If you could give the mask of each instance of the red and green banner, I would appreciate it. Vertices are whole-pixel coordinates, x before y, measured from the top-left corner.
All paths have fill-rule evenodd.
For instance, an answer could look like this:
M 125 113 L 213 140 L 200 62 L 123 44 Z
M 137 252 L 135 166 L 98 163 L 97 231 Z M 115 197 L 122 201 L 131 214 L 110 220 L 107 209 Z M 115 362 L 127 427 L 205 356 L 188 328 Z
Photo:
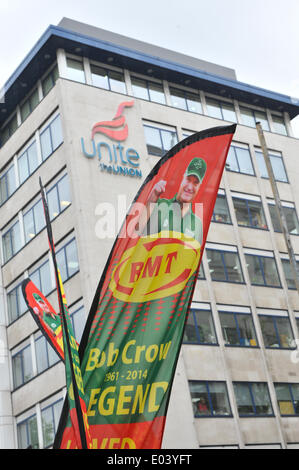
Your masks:
M 146 179 L 134 200 L 112 249 L 93 301 L 79 349 L 89 424 L 94 449 L 159 449 L 161 445 L 171 389 L 189 307 L 191 302 L 209 226 L 228 151 L 236 125 L 214 128 L 194 134 L 178 144 L 160 159 Z M 66 401 L 53 448 L 76 448 L 76 441 Z
M 64 361 L 63 341 L 60 315 L 56 313 L 54 309 L 47 299 L 30 279 L 28 278 L 22 282 L 22 290 L 25 301 L 30 312 L 33 318 L 44 335 L 50 344 L 62 360 Z
M 68 406 L 70 411 L 70 420 L 76 448 L 81 449 L 92 449 L 92 443 L 87 414 L 85 395 L 80 362 L 77 342 L 76 342 L 70 318 L 62 281 L 57 264 L 56 256 L 51 224 L 48 209 L 45 193 L 41 180 L 40 181 L 41 193 L 46 223 L 49 245 L 50 250 L 53 262 L 60 314 L 62 333 L 66 380 Z

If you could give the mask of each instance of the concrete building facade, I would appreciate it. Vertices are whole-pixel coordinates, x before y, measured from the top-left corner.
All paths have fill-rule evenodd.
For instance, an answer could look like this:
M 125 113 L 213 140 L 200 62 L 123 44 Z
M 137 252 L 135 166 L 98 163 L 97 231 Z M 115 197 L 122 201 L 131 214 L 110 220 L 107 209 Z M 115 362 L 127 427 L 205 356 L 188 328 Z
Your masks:
M 161 156 L 178 141 L 194 132 L 234 122 L 238 124 L 221 183 L 175 377 L 163 443 L 164 448 L 183 449 L 212 448 L 299 448 L 299 375 L 297 349 L 299 304 L 284 240 L 277 217 L 274 200 L 255 126 L 257 120 L 262 124 L 293 247 L 299 261 L 299 226 L 296 209 L 299 205 L 298 162 L 299 141 L 292 134 L 291 120 L 299 113 L 299 103 L 289 97 L 239 82 L 233 70 L 204 62 L 64 18 L 58 26 L 50 26 L 5 85 L 0 107 L 0 236 L 1 240 L 0 303 L 0 448 L 46 448 L 52 445 L 65 393 L 64 367 L 46 343 L 24 303 L 20 286 L 22 280 L 29 276 L 57 309 L 54 275 L 48 245 L 39 190 L 39 176 L 46 188 L 59 264 L 76 335 L 79 340 L 100 277 L 119 227 L 142 182 Z M 123 144 L 117 144 L 104 134 L 91 138 L 95 123 L 112 120 L 121 104 L 130 102 L 131 106 L 124 110 L 129 134 Z

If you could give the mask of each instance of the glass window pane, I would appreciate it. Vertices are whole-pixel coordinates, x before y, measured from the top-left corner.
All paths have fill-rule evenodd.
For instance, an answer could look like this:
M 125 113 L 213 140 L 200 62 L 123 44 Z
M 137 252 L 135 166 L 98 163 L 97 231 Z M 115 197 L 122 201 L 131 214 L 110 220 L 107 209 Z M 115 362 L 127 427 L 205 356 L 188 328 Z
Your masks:
M 23 384 L 22 362 L 22 358 L 21 354 L 18 354 L 13 357 L 12 358 L 12 364 L 13 380 L 14 388 L 16 388 Z
M 36 234 L 34 222 L 33 210 L 29 210 L 24 216 L 23 219 L 25 238 L 25 243 L 28 243 Z
M 246 258 L 247 266 L 250 279 L 250 282 L 255 285 L 263 285 L 265 284 L 261 268 L 260 261 L 260 257 L 246 254 L 245 256 Z
M 185 92 L 180 90 L 171 88 L 170 90 L 172 106 L 173 106 L 180 109 L 187 110 L 187 105 L 185 96 Z
M 69 277 L 79 270 L 79 265 L 78 261 L 76 243 L 74 239 L 73 241 L 66 246 L 65 251 L 66 251 L 67 265 L 68 275 Z
M 288 259 L 282 259 L 282 264 L 287 285 L 289 289 L 295 289 L 296 287 L 293 272 L 291 268 L 290 260 Z M 299 261 L 297 261 L 297 269 L 299 272 Z
M 59 200 L 60 204 L 60 211 L 61 211 L 67 208 L 71 203 L 71 199 L 69 183 L 67 176 L 64 176 L 58 183 L 57 187 L 58 187 Z
M 51 139 L 50 128 L 48 127 L 40 136 L 41 149 L 42 153 L 42 160 L 44 160 L 48 158 L 51 155 L 52 151 L 52 146 Z
M 240 111 L 241 115 L 242 123 L 247 126 L 254 127 L 255 127 L 255 120 L 253 112 L 248 108 L 240 107 Z
M 28 99 L 27 99 L 21 107 L 21 118 L 22 122 L 26 119 L 31 112 L 30 107 L 30 103 Z
M 56 150 L 56 149 L 63 141 L 62 131 L 61 122 L 60 116 L 57 116 L 52 122 L 50 126 L 51 130 L 52 143 L 53 147 L 53 151 Z
M 54 186 L 51 190 L 47 192 L 47 198 L 49 210 L 49 213 L 50 219 L 54 219 L 60 212 L 59 201 L 58 199 L 57 186 Z
M 156 102 L 161 104 L 165 104 L 165 97 L 163 88 L 162 84 L 155 83 L 149 82 L 148 87 L 149 85 L 149 93 L 150 99 L 152 102 Z
M 49 294 L 53 289 L 51 275 L 49 262 L 48 261 L 42 265 L 39 269 L 40 274 L 41 288 L 42 293 L 45 295 Z
M 43 96 L 46 96 L 53 87 L 54 86 L 54 82 L 51 72 L 48 76 L 43 79 L 42 84 Z
M 187 106 L 188 110 L 191 112 L 202 114 L 202 108 L 200 100 L 200 97 L 194 94 L 192 94 L 188 92 L 186 92 L 186 96 Z
M 44 228 L 45 224 L 45 219 L 43 207 L 41 199 L 33 208 L 33 209 L 35 224 L 36 233 L 38 233 Z
M 227 103 L 222 102 L 221 104 L 223 117 L 224 120 L 232 122 L 237 122 L 236 116 L 233 104 Z
M 102 88 L 109 90 L 108 75 L 107 70 L 100 67 L 94 66 L 96 65 L 91 65 L 91 69 L 92 81 L 93 85 Z
M 229 345 L 240 345 L 240 340 L 235 319 L 233 314 L 227 313 L 220 313 L 219 315 L 221 323 L 223 337 L 226 344 Z
M 283 207 L 283 211 L 285 216 L 288 229 L 289 233 L 292 234 L 299 234 L 299 227 L 298 220 L 296 212 L 297 211 L 293 208 Z
M 269 415 L 273 413 L 269 394 L 267 385 L 262 383 L 253 383 L 252 386 L 252 393 L 253 395 L 256 412 L 257 415 L 265 415 L 263 414 Z
M 30 444 L 33 449 L 37 449 L 39 448 L 38 435 L 37 422 L 36 415 L 28 420 L 28 424 L 29 440 L 29 446 Z
M 3 235 L 2 239 L 3 249 L 4 262 L 8 261 L 12 256 L 13 254 L 11 240 L 11 234 L 9 230 L 7 233 Z
M 16 288 L 7 294 L 8 312 L 9 320 L 10 324 L 12 322 L 18 318 L 18 305 L 17 294 L 17 290 Z
M 280 347 L 279 344 L 277 333 L 276 331 L 274 322 L 273 317 L 269 316 L 260 316 L 260 320 L 261 328 L 265 345 L 265 347 L 278 348 Z
M 6 175 L 7 193 L 8 197 L 15 191 L 16 187 L 15 170 L 14 165 L 12 165 L 7 172 Z
M 109 79 L 110 87 L 111 91 L 117 92 L 119 93 L 126 94 L 126 87 L 123 74 L 117 72 L 111 71 L 109 71 Z
M 274 173 L 274 177 L 276 181 L 287 182 L 287 177 L 284 166 L 282 158 L 278 156 L 270 155 L 269 155 L 273 172 Z
M 236 152 L 234 146 L 231 146 L 229 150 L 225 166 L 227 170 L 237 172 L 239 172 L 239 168 L 236 156 Z
M 210 397 L 212 404 L 213 415 L 230 415 L 230 407 L 228 399 L 227 392 L 225 384 L 221 383 L 217 383 L 216 382 L 208 384 Z
M 56 256 L 58 268 L 59 269 L 62 281 L 63 283 L 67 278 L 67 266 L 65 257 L 65 253 L 64 249 L 62 249 L 57 252 Z
M 27 429 L 27 425 L 25 421 L 24 423 L 17 424 L 18 443 L 18 449 L 27 449 L 28 445 Z
M 11 239 L 13 252 L 14 254 L 18 252 L 21 248 L 22 246 L 20 230 L 19 222 L 17 222 L 11 229 Z
M 261 152 L 257 152 L 256 150 L 256 158 L 260 173 L 261 177 L 264 178 L 268 178 L 268 173 L 266 165 L 263 154 Z
M 226 277 L 223 262 L 222 255 L 221 251 L 206 249 L 209 266 L 209 270 L 211 275 L 212 280 L 222 281 L 226 281 Z
M 274 319 L 276 320 L 276 325 L 278 333 L 281 348 L 292 348 L 294 345 L 294 339 L 289 319 L 287 317 L 283 318 L 276 317 L 278 318 Z
M 233 198 L 233 202 L 236 216 L 238 225 L 243 226 L 250 226 L 250 222 L 248 209 L 247 205 L 246 200 L 243 199 Z
M 252 201 L 248 200 L 248 205 L 250 216 L 251 226 L 254 227 L 262 229 L 266 229 L 268 227 L 267 226 L 261 202 L 257 201 Z
M 191 309 L 189 315 L 186 326 L 185 331 L 184 342 L 188 343 L 211 344 L 217 344 L 216 336 L 211 311 L 194 309 Z
M 71 315 L 73 326 L 75 336 L 77 341 L 80 342 L 83 332 L 85 325 L 85 321 L 84 310 L 82 306 L 81 308 L 76 311 Z
M 208 416 L 212 414 L 210 404 L 207 388 L 205 383 L 197 382 L 191 382 L 190 380 L 189 385 L 194 414 L 195 417 Z
M 80 61 L 67 58 L 68 75 L 68 79 L 80 82 L 85 83 L 85 75 L 83 65 L 84 64 Z
M 238 255 L 236 253 L 224 252 L 223 253 L 223 254 L 227 276 L 227 280 L 230 282 L 243 282 L 243 277 L 240 264 Z
M 37 149 L 36 142 L 34 142 L 27 150 L 28 161 L 29 167 L 29 173 L 32 174 L 37 167 L 38 166 L 38 162 Z
M 254 111 L 255 115 L 255 118 L 258 123 L 259 121 L 261 125 L 263 130 L 267 131 L 271 130 L 269 129 L 269 125 L 266 113 L 261 111 Z
M 38 90 L 36 89 L 30 97 L 29 99 L 30 105 L 30 107 L 31 113 L 39 103 L 39 99 Z
M 147 126 L 144 126 L 145 138 L 147 146 L 148 153 L 154 155 L 158 156 L 162 156 L 163 153 L 162 148 L 162 143 L 160 134 L 159 129 Z
M 265 281 L 266 285 L 271 286 L 279 287 L 280 285 L 280 281 L 275 261 L 273 258 L 263 257 L 261 257 L 261 261 L 263 268 Z
M 222 119 L 222 113 L 218 102 L 212 99 L 208 98 L 206 100 L 207 109 L 209 117 L 210 116 L 218 119 Z
M 36 357 L 38 373 L 40 374 L 41 373 L 48 368 L 48 361 L 47 354 L 46 339 L 42 336 L 35 341 L 35 345 Z
M 32 378 L 33 376 L 33 369 L 31 353 L 31 347 L 29 346 L 22 351 L 22 364 L 23 368 L 24 382 L 26 382 Z
M 24 152 L 18 159 L 19 178 L 21 184 L 28 178 L 29 174 L 29 169 L 28 165 L 27 152 Z
M 287 132 L 283 117 L 275 115 L 272 115 L 272 119 L 275 132 L 276 132 L 283 135 L 287 135 Z
M 237 403 L 238 411 L 239 415 L 253 415 L 255 414 L 255 410 L 253 405 L 249 387 L 248 384 L 235 383 L 234 385 L 233 383 L 235 395 Z
M 166 151 L 170 150 L 177 142 L 177 137 L 176 132 L 161 130 L 162 144 L 163 142 L 163 149 Z
M 53 443 L 55 435 L 52 407 L 49 407 L 43 410 L 42 411 L 41 416 L 42 420 L 43 438 L 44 447 L 48 447 Z
M 277 401 L 281 415 L 291 415 L 295 414 L 295 411 L 291 395 L 290 389 L 290 385 L 288 384 L 274 384 L 276 393 Z
M 237 319 L 240 337 L 240 345 L 251 346 L 257 346 L 257 340 L 254 327 L 253 322 L 251 315 L 247 315 L 245 314 L 243 315 L 239 314 L 238 316 L 237 314 Z
M 250 156 L 249 150 L 238 147 L 236 147 L 236 154 L 240 170 L 241 174 L 242 173 L 253 175 L 254 173 Z
M 231 221 L 228 207 L 226 197 L 223 195 L 218 195 L 215 203 L 213 216 L 213 220 L 217 222 L 226 223 L 231 223 Z
M 147 84 L 145 80 L 139 79 L 132 77 L 132 88 L 134 96 L 137 98 L 148 100 L 149 100 L 149 96 L 147 86 Z

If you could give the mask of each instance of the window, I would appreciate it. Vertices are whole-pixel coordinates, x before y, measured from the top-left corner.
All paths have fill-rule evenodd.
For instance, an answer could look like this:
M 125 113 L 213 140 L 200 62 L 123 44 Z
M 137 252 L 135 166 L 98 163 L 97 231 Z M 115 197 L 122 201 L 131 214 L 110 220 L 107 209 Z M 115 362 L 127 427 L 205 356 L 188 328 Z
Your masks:
M 225 167 L 229 171 L 246 174 L 250 175 L 254 175 L 254 172 L 251 159 L 250 153 L 248 147 L 243 147 L 233 144 L 231 144 L 228 154 Z
M 254 198 L 248 199 L 233 196 L 233 202 L 237 220 L 239 226 L 263 229 L 267 229 L 267 226 L 262 205 L 261 201 L 257 198 L 253 199 Z
M 238 253 L 234 251 L 229 251 L 206 248 L 207 260 L 209 264 L 209 270 L 213 281 L 219 281 L 239 283 L 243 283 L 244 281 L 240 263 Z
M 19 284 L 7 293 L 7 297 L 8 315 L 9 323 L 11 323 L 21 316 L 21 315 L 27 311 L 27 305 L 24 299 L 24 297 L 22 291 L 22 283 L 19 283 Z
M 296 289 L 293 272 L 291 266 L 289 258 L 285 259 L 281 259 L 282 264 L 286 281 L 287 283 L 287 287 L 290 289 Z M 297 259 L 296 261 L 297 266 L 297 270 L 299 273 L 299 262 Z
M 215 203 L 214 210 L 212 217 L 212 221 L 222 223 L 231 224 L 231 220 L 229 210 L 225 193 L 219 192 Z
M 70 241 L 59 250 L 58 250 L 56 255 L 57 263 L 61 276 L 63 282 L 76 273 L 79 269 L 79 265 L 78 261 L 76 243 L 75 239 L 73 239 Z
M 27 449 L 29 448 L 38 449 L 39 447 L 38 435 L 37 420 L 36 414 L 34 414 L 22 422 L 17 424 L 18 448 L 21 449 Z
M 69 58 L 67 58 L 68 78 L 71 80 L 77 81 L 78 82 L 85 83 L 85 75 L 84 70 L 83 63 L 81 60 L 77 60 Z
M 251 284 L 256 285 L 272 287 L 281 287 L 281 285 L 277 269 L 276 263 L 274 257 L 260 255 L 254 254 L 245 254 L 249 275 Z
M 208 115 L 215 118 L 224 120 L 232 122 L 237 122 L 235 113 L 234 106 L 232 103 L 221 101 L 209 98 L 206 98 L 206 102 L 208 113 Z
M 18 163 L 19 181 L 21 185 L 35 170 L 38 166 L 39 164 L 38 160 L 37 151 L 36 141 L 34 141 L 18 158 Z
M 203 266 L 201 262 L 200 267 L 198 274 L 198 279 L 205 279 L 205 276 Z
M 50 265 L 49 260 L 47 260 L 36 269 L 34 268 L 30 271 L 29 272 L 29 276 L 32 281 L 37 287 L 45 296 L 50 293 L 53 289 L 54 287 L 52 283 L 52 279 Z
M 269 152 L 269 157 L 273 172 L 275 180 L 281 182 L 288 182 L 286 171 L 284 166 L 283 159 L 281 154 L 275 154 Z M 261 151 L 256 150 L 255 152 L 258 166 L 262 178 L 269 178 L 267 169 L 263 154 Z
M 22 385 L 29 381 L 34 375 L 33 370 L 32 358 L 31 353 L 31 347 L 29 343 L 28 345 L 23 347 L 16 354 L 12 353 L 12 362 L 13 380 L 14 388 L 17 388 Z
M 109 70 L 95 65 L 91 65 L 91 72 L 92 82 L 94 86 L 119 93 L 126 94 L 126 87 L 125 83 L 124 74 L 121 72 Z
M 60 400 L 44 408 L 42 408 L 41 413 L 42 426 L 43 436 L 43 443 L 44 449 L 52 445 L 54 441 L 55 436 L 58 426 L 63 404 L 63 400 Z
M 178 141 L 177 134 L 175 130 L 168 130 L 151 126 L 144 125 L 145 137 L 147 148 L 148 153 L 154 155 L 158 156 L 162 156 L 175 145 Z
M 187 91 L 174 88 L 170 87 L 170 91 L 172 106 L 180 109 L 187 110 L 191 112 L 202 114 L 202 108 L 200 98 L 198 94 Z
M 38 333 L 35 342 L 35 348 L 37 367 L 37 373 L 39 374 L 46 370 L 53 365 L 57 363 L 60 359 L 58 355 L 50 345 L 44 336 Z
M 291 206 L 288 207 L 283 205 L 282 208 L 284 216 L 285 216 L 286 222 L 287 227 L 290 234 L 298 235 L 299 233 L 299 226 L 298 219 L 295 207 L 291 207 Z M 270 214 L 274 232 L 282 232 L 280 224 L 280 221 L 277 214 L 276 206 L 273 204 L 268 204 Z
M 0 177 L 0 206 L 7 200 L 16 189 L 16 185 L 15 168 L 13 163 Z
M 233 346 L 244 346 L 257 347 L 257 341 L 253 322 L 251 314 L 247 313 L 230 312 L 226 312 L 220 311 L 219 314 L 222 330 L 224 340 L 226 345 Z
M 46 76 L 42 81 L 42 84 L 43 96 L 46 96 L 49 92 L 54 86 L 59 76 L 57 64 Z
M 38 91 L 39 90 L 35 89 L 28 99 L 22 104 L 20 108 L 21 118 L 22 122 L 24 121 L 35 108 L 38 104 L 39 102 L 39 98 Z
M 71 197 L 70 192 L 69 181 L 67 175 L 64 175 L 47 193 L 47 198 L 50 218 L 53 219 L 69 206 L 71 203 Z
M 273 413 L 268 387 L 266 383 L 255 383 L 235 382 L 233 385 L 237 403 L 238 411 L 240 417 L 245 416 L 269 416 L 273 415 Z
M 11 137 L 18 127 L 17 115 L 15 114 L 9 121 L 2 129 L 0 133 L 1 142 L 1 146 L 3 146 L 10 137 Z
M 278 404 L 281 416 L 286 416 L 299 415 L 299 384 L 293 383 L 295 384 L 287 383 L 275 383 L 274 385 Z
M 2 238 L 4 263 L 6 262 L 19 251 L 22 247 L 22 243 L 20 229 L 20 225 L 18 221 L 12 225 L 10 229 L 3 234 Z
M 212 316 L 212 313 L 210 309 L 202 309 L 200 307 L 196 308 L 191 308 L 189 314 L 185 328 L 183 343 L 196 344 L 217 344 L 217 340 Z
M 165 98 L 164 91 L 162 83 L 154 82 L 142 79 L 135 77 L 131 77 L 132 89 L 135 97 L 155 102 L 162 104 L 165 104 Z
M 189 381 L 189 386 L 194 415 L 194 417 L 204 417 L 231 416 L 231 411 L 228 396 L 226 384 L 222 382 L 193 381 Z
M 32 208 L 23 215 L 23 221 L 25 237 L 25 243 L 27 243 L 33 238 L 44 228 L 45 224 L 45 219 L 44 214 L 43 205 L 40 199 Z
M 41 149 L 42 157 L 43 161 L 51 155 L 58 147 L 63 141 L 61 125 L 60 115 L 57 115 L 51 122 L 40 134 Z
M 270 130 L 266 112 L 254 110 L 249 108 L 240 106 L 241 119 L 243 124 L 247 126 L 254 127 L 256 127 L 256 123 L 259 121 L 264 131 L 268 131 Z
M 287 136 L 287 131 L 283 117 L 278 115 L 272 114 L 272 120 L 273 124 L 274 132 Z
M 282 317 L 274 315 L 259 315 L 260 322 L 265 346 L 267 348 L 271 348 L 292 349 L 294 346 L 294 337 L 292 331 L 291 325 L 288 317 Z
M 73 329 L 75 337 L 79 344 L 84 330 L 86 320 L 85 318 L 83 305 L 70 313 L 70 317 L 72 322 Z

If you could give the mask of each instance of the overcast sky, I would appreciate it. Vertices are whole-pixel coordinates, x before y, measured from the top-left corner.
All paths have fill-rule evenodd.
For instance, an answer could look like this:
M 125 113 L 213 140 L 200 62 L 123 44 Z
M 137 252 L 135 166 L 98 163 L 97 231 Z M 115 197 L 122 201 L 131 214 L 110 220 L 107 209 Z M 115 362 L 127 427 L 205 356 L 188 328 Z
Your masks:
M 57 25 L 64 16 L 147 42 L 171 49 L 208 61 L 235 69 L 237 77 L 240 81 L 299 98 L 299 61 L 298 57 L 299 35 L 299 0 L 111 0 L 52 0 L 48 1 L 32 0 L 0 0 L 0 88 L 4 84 L 25 56 L 50 24 Z M 299 137 L 299 126 L 296 126 L 296 136 Z

